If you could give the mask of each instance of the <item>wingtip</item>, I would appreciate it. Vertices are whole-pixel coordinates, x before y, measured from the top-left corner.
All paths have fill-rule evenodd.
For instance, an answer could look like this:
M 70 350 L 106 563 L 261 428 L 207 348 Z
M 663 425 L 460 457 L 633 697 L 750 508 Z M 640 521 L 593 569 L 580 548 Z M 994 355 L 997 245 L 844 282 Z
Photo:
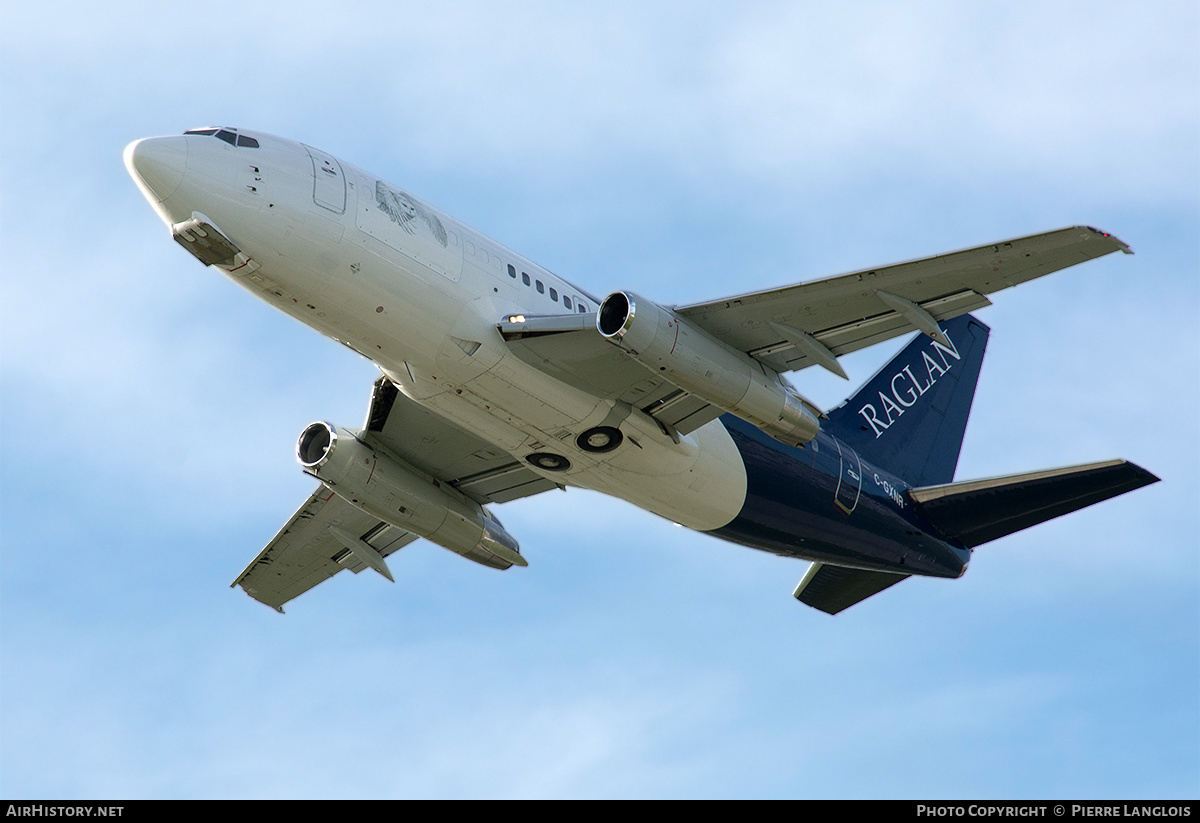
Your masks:
M 1122 241 L 1114 235 L 1091 226 L 1085 226 L 1086 229 L 1094 233 L 1112 241 L 1116 244 L 1119 250 L 1124 254 L 1133 255 L 1134 253 L 1130 246 Z
M 1122 461 L 1133 471 L 1135 476 L 1140 482 L 1135 488 L 1147 486 L 1161 481 L 1161 478 L 1153 473 L 1137 464 L 1130 461 Z

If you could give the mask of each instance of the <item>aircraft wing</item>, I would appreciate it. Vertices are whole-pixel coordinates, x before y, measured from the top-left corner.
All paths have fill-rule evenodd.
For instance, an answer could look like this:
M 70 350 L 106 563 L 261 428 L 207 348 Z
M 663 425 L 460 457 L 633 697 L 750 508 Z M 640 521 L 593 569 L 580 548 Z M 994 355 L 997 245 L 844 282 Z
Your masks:
M 811 354 L 787 339 L 781 328 L 803 332 L 836 357 L 922 328 L 920 312 L 912 312 L 913 305 L 938 322 L 990 305 L 986 295 L 1116 251 L 1132 254 L 1128 246 L 1113 236 L 1090 227 L 1078 226 L 908 262 L 855 272 L 783 288 L 746 294 L 678 308 L 674 311 L 717 338 L 753 356 L 777 372 L 795 371 L 820 362 Z
M 500 448 L 454 424 L 406 397 L 384 376 L 375 382 L 363 438 L 369 445 L 379 447 L 430 475 L 450 484 L 481 504 L 492 502 L 501 503 L 562 487 L 538 474 Z
M 281 612 L 283 604 L 347 567 L 355 573 L 369 567 L 392 580 L 383 558 L 418 538 L 414 534 L 387 524 L 361 510 L 322 485 L 308 498 L 277 535 L 231 585 L 241 585 L 249 595 Z M 382 449 L 456 488 L 480 503 L 505 502 L 560 487 L 540 476 L 507 453 L 403 396 L 385 376 L 375 382 L 365 428 L 358 436 L 374 447 Z
M 252 597 L 282 612 L 282 605 L 345 568 L 357 573 L 370 565 L 377 568 L 376 563 L 416 539 L 415 535 L 386 524 L 345 501 L 322 484 L 304 503 L 275 537 L 233 583 L 233 587 L 240 585 Z M 350 538 L 357 538 L 374 548 L 381 559 L 364 558 L 365 552 Z
M 596 327 L 596 313 L 522 318 L 519 322 L 504 321 L 498 326 L 509 347 L 517 356 L 563 382 L 603 399 L 613 400 L 642 410 L 682 434 L 687 434 L 721 415 L 723 411 L 687 393 L 651 373 L 634 359 L 601 337 Z
M 844 377 L 836 357 L 917 330 L 937 335 L 936 324 L 991 304 L 986 295 L 1116 251 L 1132 253 L 1128 246 L 1111 235 L 1087 226 L 1078 226 L 913 261 L 850 273 L 785 287 L 675 308 L 676 313 L 717 339 L 748 354 L 779 374 L 819 364 Z M 560 379 L 602 398 L 630 403 L 686 434 L 722 413 L 655 376 L 627 355 L 604 340 L 595 329 L 595 314 L 534 317 L 499 323 L 501 333 L 517 356 Z

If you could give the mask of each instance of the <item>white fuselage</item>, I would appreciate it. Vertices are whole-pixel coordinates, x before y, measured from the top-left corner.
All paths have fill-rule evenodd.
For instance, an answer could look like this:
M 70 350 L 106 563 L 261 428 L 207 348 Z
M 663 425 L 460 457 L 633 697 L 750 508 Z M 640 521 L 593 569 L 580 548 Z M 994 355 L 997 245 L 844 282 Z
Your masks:
M 501 337 L 496 324 L 512 314 L 547 315 L 596 312 L 597 299 L 401 190 L 304 144 L 251 132 L 258 148 L 236 146 L 210 135 L 195 134 L 138 141 L 126 150 L 126 160 L 143 190 L 168 225 L 180 224 L 201 213 L 257 264 L 228 271 L 231 278 L 267 302 L 372 360 L 407 396 L 519 458 L 547 451 L 567 456 L 571 465 L 566 471 L 543 472 L 549 479 L 614 495 L 690 528 L 709 531 L 730 523 L 744 506 L 747 480 L 741 456 L 719 420 L 675 440 L 643 412 L 577 390 L 516 357 Z M 608 453 L 585 452 L 575 444 L 581 431 L 616 420 L 632 444 Z

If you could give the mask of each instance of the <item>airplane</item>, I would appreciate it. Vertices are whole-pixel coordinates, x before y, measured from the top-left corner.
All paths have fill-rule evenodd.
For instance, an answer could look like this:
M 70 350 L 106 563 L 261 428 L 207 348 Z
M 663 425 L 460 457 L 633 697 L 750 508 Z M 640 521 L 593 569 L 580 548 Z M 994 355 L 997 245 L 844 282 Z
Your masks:
M 127 169 L 178 244 L 264 301 L 374 362 L 379 371 L 361 429 L 319 421 L 301 431 L 295 452 L 303 470 L 320 484 L 231 585 L 280 612 L 287 602 L 340 571 L 371 569 L 394 581 L 386 558 L 420 537 L 498 571 L 529 563 L 489 505 L 575 486 L 613 495 L 683 526 L 730 542 L 812 563 L 792 594 L 805 604 L 833 615 L 912 576 L 959 578 L 977 546 L 1159 480 L 1146 470 L 1123 459 L 979 480 L 955 481 L 955 471 L 990 329 L 971 313 L 990 305 L 988 295 L 1079 263 L 1131 248 L 1108 232 L 1077 226 L 922 259 L 688 305 L 666 307 L 626 289 L 601 299 L 484 236 L 400 188 L 304 143 L 244 129 L 209 127 L 131 142 L 123 153 Z M 815 365 L 846 379 L 839 356 L 916 331 L 910 343 L 840 406 L 822 411 L 783 376 Z

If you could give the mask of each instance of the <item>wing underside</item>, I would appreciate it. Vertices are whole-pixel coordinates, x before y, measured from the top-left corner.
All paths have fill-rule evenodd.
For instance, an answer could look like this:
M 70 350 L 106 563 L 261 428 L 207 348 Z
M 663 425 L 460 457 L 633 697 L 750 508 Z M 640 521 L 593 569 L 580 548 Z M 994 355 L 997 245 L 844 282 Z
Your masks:
M 599 398 L 625 404 L 644 411 L 671 431 L 687 434 L 723 414 L 722 410 L 651 374 L 644 366 L 600 336 L 596 329 L 596 313 L 524 318 L 520 323 L 502 322 L 499 328 L 511 351 L 522 359 L 565 383 Z
M 720 341 L 757 359 L 764 367 L 780 374 L 818 364 L 844 377 L 836 357 L 915 331 L 937 336 L 939 323 L 990 305 L 987 295 L 1113 252 L 1133 253 L 1119 239 L 1090 227 L 1078 226 L 908 262 L 859 271 L 791 286 L 675 308 L 674 312 Z M 530 318 L 524 323 L 500 322 L 499 328 L 513 352 L 527 362 L 566 382 L 602 398 L 627 403 L 685 434 L 720 415 L 721 411 L 674 387 L 601 338 L 594 326 L 595 314 Z
M 1077 226 L 922 259 L 850 273 L 782 288 L 681 307 L 676 312 L 728 344 L 747 352 L 778 372 L 802 369 L 817 362 L 808 352 L 783 336 L 781 329 L 802 331 L 836 357 L 922 328 L 923 314 L 940 322 L 990 305 L 987 295 L 1116 251 L 1132 253 L 1128 246 L 1113 236 L 1090 227 Z
M 283 528 L 231 585 L 240 586 L 252 597 L 282 612 L 283 604 L 344 569 L 357 573 L 373 564 L 363 559 L 363 550 L 348 538 L 361 540 L 376 551 L 381 560 L 415 540 L 415 535 L 384 523 L 360 510 L 321 485 L 302 505 Z
M 406 397 L 384 376 L 375 382 L 363 437 L 370 445 L 380 447 L 430 475 L 448 483 L 481 504 L 506 502 L 561 487 L 535 472 L 502 449 L 454 424 Z
M 369 515 L 322 485 L 313 493 L 232 585 L 241 585 L 249 595 L 281 612 L 283 604 L 346 568 L 355 573 L 369 567 L 392 579 L 384 559 L 418 537 Z M 502 450 L 433 413 L 401 394 L 389 380 L 381 376 L 374 385 L 365 428 L 358 436 L 373 447 L 383 449 L 476 500 L 480 504 L 504 502 L 559 488 Z

